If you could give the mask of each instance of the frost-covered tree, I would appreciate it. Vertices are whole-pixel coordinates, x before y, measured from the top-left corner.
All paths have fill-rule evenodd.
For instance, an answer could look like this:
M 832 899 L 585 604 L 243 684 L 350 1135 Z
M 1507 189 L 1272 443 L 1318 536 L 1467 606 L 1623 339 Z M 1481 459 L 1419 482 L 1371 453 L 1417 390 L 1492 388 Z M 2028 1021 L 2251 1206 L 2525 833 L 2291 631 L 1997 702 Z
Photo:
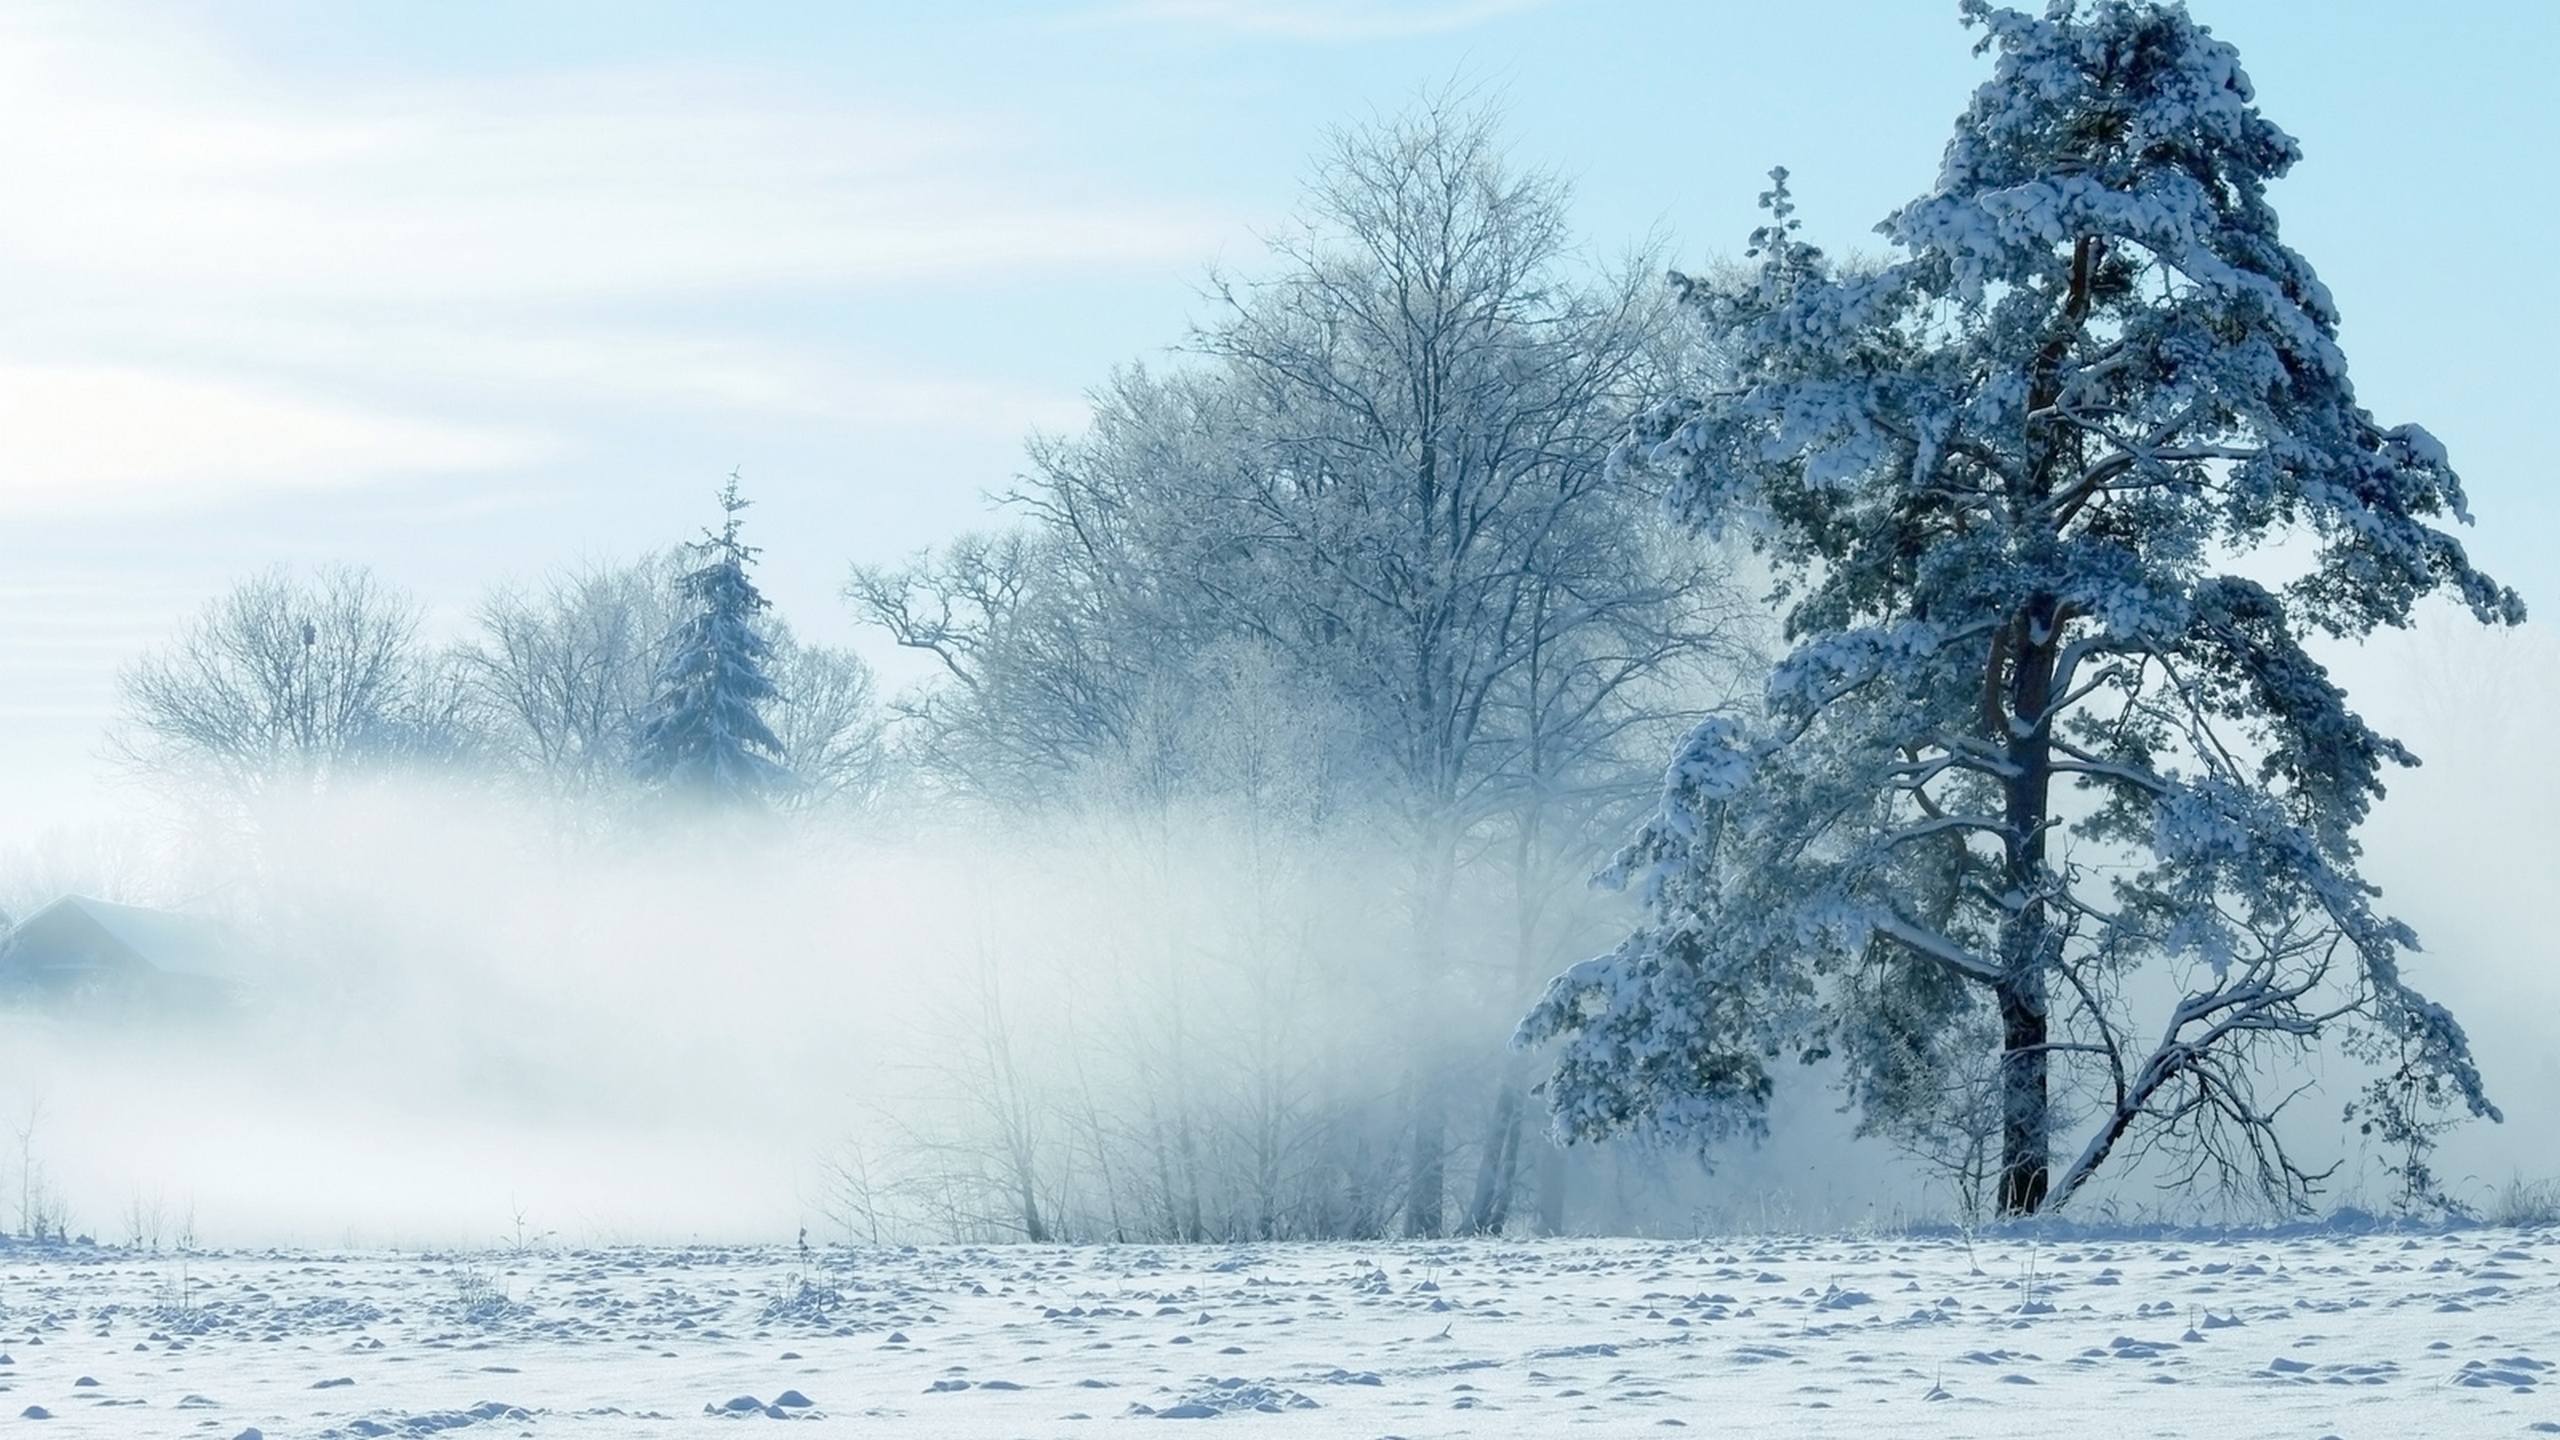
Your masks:
M 450 763 L 475 745 L 458 676 L 420 638 L 420 613 L 415 602 L 360 567 L 330 566 L 303 576 L 273 568 L 237 583 L 208 605 L 175 641 L 138 659 L 121 675 L 122 722 L 110 739 L 120 757 L 153 781 L 238 801 L 276 790 L 317 790 L 353 771 Z
M 1134 743 L 1137 710 L 1191 654 L 1190 635 L 1152 629 L 1135 591 L 1113 583 L 1079 546 L 1058 536 L 1018 532 L 961 536 L 936 554 L 897 567 L 854 567 L 844 591 L 849 603 L 899 645 L 931 656 L 941 671 L 936 681 L 892 702 L 911 758 L 921 771 L 954 792 L 1014 806 L 1053 802 L 1090 764 L 1118 756 Z
M 677 622 L 687 601 L 680 584 L 691 567 L 687 547 L 674 547 L 625 565 L 590 564 L 552 576 L 537 590 L 508 585 L 490 592 L 477 614 L 476 632 L 458 650 L 490 756 L 511 780 L 554 803 L 561 818 L 610 826 L 626 800 L 667 659 L 687 628 Z M 779 761 L 795 781 L 777 797 L 798 808 L 838 808 L 870 801 L 888 781 L 889 753 L 870 668 L 850 651 L 800 640 L 781 617 L 767 610 L 754 626 L 771 649 L 762 664 L 777 693 L 759 711 L 783 748 Z
M 1411 1144 L 1404 1233 L 1438 1235 L 1455 1208 L 1469 1225 L 1494 1225 L 1509 1187 L 1508 1119 L 1491 1121 L 1478 1191 L 1452 1206 L 1445 1176 L 1451 1098 L 1477 1051 L 1450 1036 L 1449 1015 L 1521 983 L 1448 943 L 1468 853 L 1508 830 L 1522 951 L 1544 964 L 1551 937 L 1528 899 L 1567 813 L 1631 772 L 1607 762 L 1613 744 L 1687 699 L 1674 681 L 1726 638 L 1719 607 L 1729 593 L 1716 563 L 1646 550 L 1636 509 L 1606 478 L 1609 446 L 1652 375 L 1665 314 L 1634 271 L 1595 277 L 1573 271 L 1562 181 L 1508 160 L 1491 114 L 1443 103 L 1337 137 L 1321 159 L 1301 228 L 1276 242 L 1274 274 L 1218 290 L 1225 309 L 1194 341 L 1218 366 L 1208 392 L 1181 401 L 1181 412 L 1241 429 L 1224 462 L 1199 469 L 1182 503 L 1147 507 L 1158 529 L 1137 551 L 1176 555 L 1214 613 L 1287 657 L 1356 716 L 1376 759 L 1372 793 L 1412 860 L 1407 899 L 1415 942 L 1399 998 L 1410 1015 Z M 1054 512 L 1105 521 L 1118 514 L 1111 471 L 1048 468 Z
M 2428 1101 L 2496 1117 L 2459 1025 L 2402 976 L 2415 940 L 2358 872 L 2357 828 L 2408 751 L 2361 720 L 2305 644 L 2407 624 L 2422 598 L 2445 591 L 2485 624 L 2521 622 L 2521 601 L 2474 568 L 2444 525 L 2469 518 L 2445 449 L 2422 428 L 2377 424 L 2351 390 L 2330 294 L 2281 236 L 2265 190 L 2297 159 L 2296 142 L 2261 115 L 2235 52 L 2172 4 L 2060 0 L 2040 15 L 1965 3 L 1997 65 L 1959 120 L 1934 189 L 1884 221 L 1885 262 L 1850 273 L 1799 238 L 1780 171 L 1748 272 L 1732 283 L 1674 282 L 1719 341 L 1731 382 L 1652 410 L 1621 453 L 1667 481 L 1678 512 L 1707 527 L 1742 527 L 1783 578 L 1789 642 L 1756 721 L 1705 723 L 1678 750 L 1659 811 L 1614 867 L 1651 914 L 1617 949 L 1562 974 L 1522 1025 L 1522 1042 L 1562 1041 L 1552 1096 L 1561 1130 L 1582 1137 L 1636 1129 L 1704 1141 L 1761 1128 L 1776 1057 L 1839 1055 L 1870 1124 L 1908 1123 L 1911 1072 L 1953 1070 L 1964 1046 L 1997 1051 L 1998 1208 L 2019 1214 L 2061 1204 L 2127 1152 L 2299 1206 L 2321 1177 L 2288 1154 L 2276 1118 L 2301 1087 L 2286 1061 L 2336 1042 L 2381 1073 L 2358 1104 L 2368 1125 L 2400 1138 Z
M 631 566 L 592 565 L 551 578 L 538 593 L 507 586 L 489 594 L 476 616 L 477 632 L 459 651 L 490 735 L 492 753 L 536 790 L 558 801 L 573 802 L 623 792 L 631 775 L 670 637 L 676 632 L 678 551 Z
M 1275 239 L 1266 271 L 1216 283 L 1214 315 L 1191 338 L 1192 362 L 1161 372 L 1126 369 L 1098 393 L 1084 435 L 1036 442 L 1018 505 L 1033 522 L 1025 536 L 957 545 L 940 563 L 855 574 L 851 595 L 898 640 L 940 658 L 951 680 L 910 708 L 929 761 L 1018 796 L 1053 793 L 1076 772 L 1108 771 L 1155 799 L 1224 783 L 1211 757 L 1183 743 L 1219 705 L 1213 657 L 1250 653 L 1288 673 L 1290 687 L 1347 732 L 1342 788 L 1402 855 L 1410 953 L 1374 982 L 1405 1018 L 1409 1124 L 1404 1229 L 1431 1236 L 1452 1222 L 1495 1229 L 1507 1218 L 1525 1073 L 1490 1075 L 1507 1021 L 1561 954 L 1552 873 L 1584 871 L 1598 858 L 1587 816 L 1610 810 L 1618 834 L 1649 797 L 1654 755 L 1686 726 L 1739 625 L 1720 557 L 1658 544 L 1652 508 L 1607 477 L 1608 454 L 1664 365 L 1668 299 L 1639 267 L 1594 274 L 1576 263 L 1561 180 L 1511 161 L 1489 111 L 1445 101 L 1330 137 L 1297 224 Z M 1520 936 L 1497 957 L 1453 943 L 1452 909 L 1467 886 L 1510 891 Z M 1473 1188 L 1448 1184 L 1455 1096 L 1496 1090 Z
M 768 669 L 773 650 L 760 621 L 769 604 L 748 573 L 759 550 L 739 539 L 744 500 L 734 473 L 718 495 L 724 521 L 692 547 L 698 563 L 675 582 L 684 610 L 667 642 L 656 695 L 636 753 L 637 776 L 675 793 L 721 802 L 753 801 L 779 792 L 792 778 L 779 762 L 786 749 L 762 715 L 779 694 Z
M 778 694 L 769 712 L 771 728 L 782 747 L 780 762 L 792 779 L 786 795 L 791 806 L 812 810 L 856 808 L 876 799 L 891 779 L 890 751 L 886 740 L 886 718 L 876 699 L 876 684 L 870 667 L 851 650 L 801 640 L 788 625 L 777 619 L 771 627 L 771 675 Z

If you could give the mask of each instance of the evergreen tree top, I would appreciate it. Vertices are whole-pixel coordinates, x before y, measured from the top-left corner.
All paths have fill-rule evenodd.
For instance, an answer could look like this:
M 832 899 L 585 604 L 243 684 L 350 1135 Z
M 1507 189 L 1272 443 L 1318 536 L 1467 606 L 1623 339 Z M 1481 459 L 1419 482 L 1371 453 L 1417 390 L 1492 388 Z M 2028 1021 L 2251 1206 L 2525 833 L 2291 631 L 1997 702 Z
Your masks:
M 677 577 L 677 592 L 691 605 L 669 636 L 658 690 L 635 763 L 642 778 L 703 797 L 730 802 L 760 798 L 790 781 L 779 762 L 785 749 L 761 713 L 778 696 L 768 668 L 773 651 L 756 618 L 770 607 L 748 573 L 759 550 L 740 541 L 741 514 L 749 505 L 733 471 L 718 494 L 723 522 L 691 547 L 703 562 Z
M 762 552 L 761 548 L 743 544 L 738 538 L 742 525 L 742 513 L 754 503 L 741 495 L 739 471 L 732 470 L 716 497 L 724 516 L 717 530 L 705 528 L 703 542 L 695 547 L 706 552 L 715 550 L 721 558 L 742 567 L 751 564 Z

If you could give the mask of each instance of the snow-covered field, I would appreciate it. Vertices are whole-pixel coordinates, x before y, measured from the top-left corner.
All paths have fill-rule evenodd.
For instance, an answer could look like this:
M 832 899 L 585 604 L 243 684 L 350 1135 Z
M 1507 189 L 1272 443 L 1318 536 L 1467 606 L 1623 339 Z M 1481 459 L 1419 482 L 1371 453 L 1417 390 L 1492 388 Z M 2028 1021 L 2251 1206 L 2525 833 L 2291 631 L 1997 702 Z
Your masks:
M 1188 1419 L 1262 1436 L 1629 1435 L 1682 1426 L 1720 1436 L 1969 1437 L 1996 1434 L 2433 1437 L 2560 1431 L 2560 1230 L 2182 1240 L 1756 1239 L 1694 1243 L 1587 1241 L 1172 1248 L 936 1248 L 874 1252 L 639 1248 L 475 1257 L 283 1252 L 165 1257 L 101 1250 L 14 1251 L 0 1258 L 0 1425 L 50 1435 L 692 1435 L 794 1422 L 812 1433 L 931 1437 L 1091 1436 Z

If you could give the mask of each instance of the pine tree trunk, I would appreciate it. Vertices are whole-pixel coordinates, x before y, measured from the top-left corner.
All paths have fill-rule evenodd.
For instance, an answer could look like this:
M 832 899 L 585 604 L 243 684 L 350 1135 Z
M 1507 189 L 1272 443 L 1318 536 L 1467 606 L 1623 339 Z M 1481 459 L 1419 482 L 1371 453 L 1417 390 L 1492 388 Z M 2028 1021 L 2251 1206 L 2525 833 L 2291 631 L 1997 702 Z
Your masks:
M 2013 623 L 2006 647 L 2010 655 L 2007 704 L 2001 727 L 2008 732 L 2007 758 L 2014 771 L 2006 781 L 2007 838 L 2004 888 L 2016 901 L 1999 929 L 2001 976 L 1994 988 L 2002 1019 L 2003 1055 L 2000 1069 L 2002 1140 L 1999 1210 L 2007 1216 L 2038 1212 L 2048 1192 L 2051 1138 L 2048 967 L 2055 940 L 2045 898 L 2049 797 L 2053 774 L 2048 711 L 2056 662 L 2057 602 L 2040 596 Z
M 1984 700 L 1994 743 L 2005 745 L 2008 759 L 2004 893 L 2013 898 L 1999 935 L 2000 978 L 1994 987 L 2002 1018 L 2002 1147 L 1998 1208 L 2006 1215 L 2034 1214 L 2048 1195 L 2051 1138 L 2048 968 L 2056 959 L 2057 936 L 2048 912 L 2047 834 L 2051 819 L 2053 688 L 2066 610 L 2059 596 L 2031 596 L 1994 647 Z M 2094 237 L 2075 240 L 2071 274 L 2051 336 L 2030 371 L 2025 411 L 2031 467 L 2013 493 L 2013 519 L 2024 524 L 2042 513 L 2060 478 L 2078 475 L 2083 432 L 2055 420 L 2062 363 L 2086 326 L 2103 246 Z M 2003 659 L 2007 662 L 2005 708 L 1994 701 L 2000 696 Z
M 2001 1074 L 2003 1123 L 1999 1207 L 2003 1215 L 2035 1214 L 2044 1202 L 2049 1181 L 2050 1123 L 2048 1024 L 2045 988 L 2041 972 L 2029 971 L 1996 988 L 2003 1022 L 2004 1052 Z

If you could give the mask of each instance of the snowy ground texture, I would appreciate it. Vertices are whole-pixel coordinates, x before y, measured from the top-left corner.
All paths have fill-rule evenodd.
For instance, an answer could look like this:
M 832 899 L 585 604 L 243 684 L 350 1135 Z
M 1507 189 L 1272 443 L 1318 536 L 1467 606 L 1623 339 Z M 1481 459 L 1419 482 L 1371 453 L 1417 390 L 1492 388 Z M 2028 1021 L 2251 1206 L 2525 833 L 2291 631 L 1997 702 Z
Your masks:
M 1760 1239 L 1679 1244 L 1618 1241 L 1175 1248 L 938 1248 L 877 1252 L 641 1248 L 464 1258 L 306 1252 L 159 1257 L 78 1249 L 0 1252 L 0 1430 L 69 1435 L 335 1437 L 696 1436 L 787 1425 L 786 1433 L 968 1438 L 1153 1433 L 1167 1420 L 1268 1437 L 1638 1435 L 1682 1427 L 1718 1436 L 1968 1437 L 2013 1433 L 2252 1437 L 2524 1436 L 2560 1428 L 2560 1230 L 2192 1240 Z

